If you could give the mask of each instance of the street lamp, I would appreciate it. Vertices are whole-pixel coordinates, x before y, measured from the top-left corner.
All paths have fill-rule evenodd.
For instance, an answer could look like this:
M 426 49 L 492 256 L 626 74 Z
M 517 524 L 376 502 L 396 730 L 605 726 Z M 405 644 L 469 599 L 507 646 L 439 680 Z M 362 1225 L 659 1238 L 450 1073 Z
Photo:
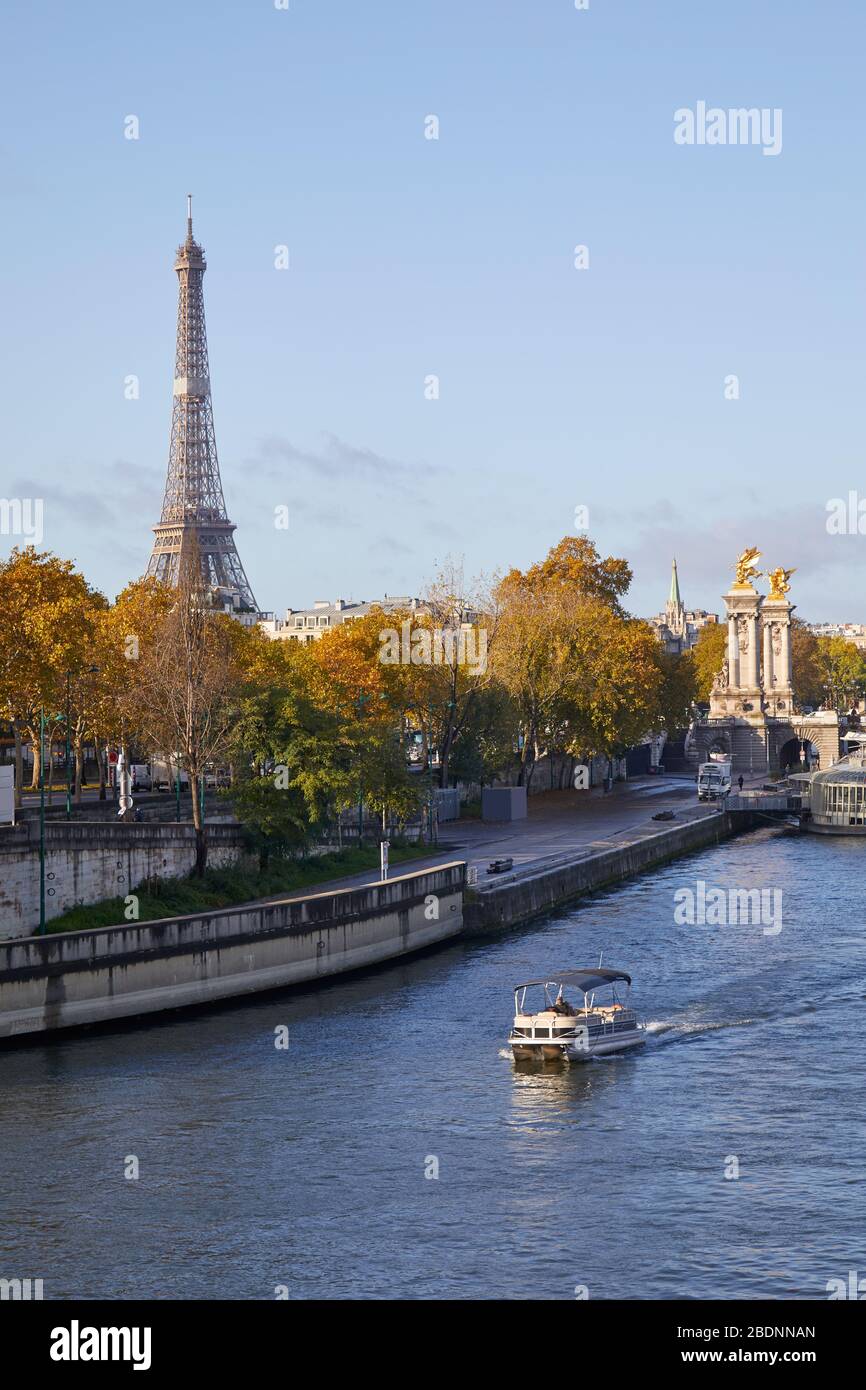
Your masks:
M 362 843 L 363 831 L 363 787 L 359 776 L 358 826 L 358 846 L 360 851 Z M 364 707 L 365 702 L 371 697 L 364 691 L 359 691 L 357 697 L 355 704 L 356 719 L 360 722 Z
M 66 781 L 66 817 L 67 821 L 71 820 L 72 806 L 70 751 L 70 685 L 71 673 L 68 669 L 65 673 L 66 687 L 65 718 L 65 759 Z
M 360 724 L 366 703 L 372 698 L 371 694 L 360 689 L 353 704 L 357 721 Z M 362 843 L 363 827 L 363 788 L 359 775 L 358 829 L 358 844 L 360 849 Z M 382 690 L 379 694 L 380 701 L 387 699 L 386 693 Z
M 71 711 L 70 706 L 70 690 L 71 670 L 66 670 L 65 675 L 66 686 L 65 719 L 66 732 L 65 743 L 66 793 L 66 817 L 67 821 L 71 820 L 72 812 L 72 790 L 71 767 L 70 738 Z M 85 668 L 85 673 L 89 674 L 98 672 L 100 668 L 96 664 Z
M 429 846 L 433 846 L 435 833 L 435 801 L 434 778 L 434 748 L 433 743 L 434 707 L 432 703 L 427 706 L 428 725 L 427 732 L 428 777 L 428 825 L 427 829 Z M 453 711 L 456 703 L 451 699 L 448 704 L 449 711 Z M 449 725 L 451 719 L 449 714 Z
M 433 760 L 434 752 L 433 738 L 434 716 L 434 707 L 432 703 L 427 706 L 428 719 L 427 746 L 429 779 L 428 830 L 429 843 L 431 847 L 438 839 L 438 829 L 436 813 Z M 457 703 L 453 697 L 447 701 L 448 716 L 444 736 L 447 740 L 452 728 Z M 440 774 L 442 761 L 440 756 Z
M 44 787 L 44 733 L 45 723 L 44 708 L 40 708 L 40 727 L 39 746 L 40 768 L 39 788 L 40 796 L 40 915 L 39 930 L 40 934 L 45 934 L 45 812 Z

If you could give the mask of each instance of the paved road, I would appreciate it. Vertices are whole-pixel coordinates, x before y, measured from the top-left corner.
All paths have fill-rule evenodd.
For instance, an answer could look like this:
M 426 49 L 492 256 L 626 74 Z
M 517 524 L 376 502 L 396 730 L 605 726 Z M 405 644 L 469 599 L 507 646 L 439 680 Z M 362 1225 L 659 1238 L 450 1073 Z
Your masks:
M 566 791 L 546 793 L 528 798 L 528 819 L 509 824 L 468 821 L 447 822 L 440 826 L 439 851 L 392 867 L 392 876 L 458 860 L 478 869 L 479 882 L 487 881 L 487 866 L 492 859 L 512 856 L 515 872 L 565 854 L 574 857 L 627 841 L 630 830 L 645 830 L 651 825 L 654 812 L 670 809 L 684 819 L 715 813 L 714 804 L 699 804 L 693 777 L 649 777 L 615 785 L 611 794 Z M 379 881 L 377 872 L 368 871 L 324 883 L 313 891 L 324 893 L 343 888 L 363 886 Z M 266 898 L 263 902 L 310 896 L 310 889 Z

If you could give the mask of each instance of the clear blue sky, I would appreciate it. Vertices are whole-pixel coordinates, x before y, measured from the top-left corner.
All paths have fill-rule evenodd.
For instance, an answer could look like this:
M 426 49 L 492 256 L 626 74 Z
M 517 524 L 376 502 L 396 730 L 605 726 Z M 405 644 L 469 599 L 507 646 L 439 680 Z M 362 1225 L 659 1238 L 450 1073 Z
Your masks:
M 569 0 L 291 0 L 288 12 L 265 0 L 12 3 L 6 10 L 0 96 L 3 452 L 0 495 L 45 498 L 45 545 L 71 557 L 110 595 L 144 570 L 161 501 L 170 421 L 176 298 L 173 252 L 183 235 L 187 190 L 210 265 L 205 280 L 214 411 L 224 488 L 241 555 L 261 607 L 279 610 L 319 599 L 417 591 L 447 554 L 464 555 L 469 573 L 530 564 L 571 529 L 581 503 L 600 549 L 633 561 L 632 611 L 649 615 L 664 602 L 675 552 L 686 603 L 717 608 L 738 550 L 755 542 L 769 563 L 798 567 L 791 596 L 807 618 L 865 620 L 866 537 L 826 535 L 826 501 L 866 486 L 863 431 L 864 7 L 861 0 L 592 0 L 584 13 Z M 752 147 L 680 147 L 673 142 L 674 110 L 697 104 L 783 108 L 783 151 L 775 159 Z M 274 270 L 274 246 L 289 245 L 291 269 Z M 573 269 L 575 244 L 590 246 L 590 269 Z M 124 400 L 124 377 L 140 377 L 141 399 Z M 724 400 L 724 377 L 739 376 L 741 399 Z M 274 529 L 274 507 L 290 506 L 290 530 Z M 440 377 L 440 400 L 424 400 L 424 378 Z M 124 139 L 124 117 L 139 117 L 140 140 Z M 439 117 L 440 140 L 424 140 L 426 115 Z

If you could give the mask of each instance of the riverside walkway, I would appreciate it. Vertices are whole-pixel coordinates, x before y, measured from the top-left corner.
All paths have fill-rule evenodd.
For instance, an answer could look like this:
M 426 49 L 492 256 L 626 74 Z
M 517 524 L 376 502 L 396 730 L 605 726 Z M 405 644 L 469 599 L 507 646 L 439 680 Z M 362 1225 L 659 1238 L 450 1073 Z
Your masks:
M 611 793 L 555 791 L 528 797 L 528 818 L 510 823 L 461 820 L 441 823 L 437 848 L 394 867 L 394 875 L 458 860 L 466 861 L 469 880 L 477 878 L 478 887 L 560 862 L 578 860 L 600 851 L 621 847 L 656 830 L 719 814 L 714 804 L 699 803 L 693 777 L 649 776 L 615 784 Z M 378 871 L 368 871 L 322 883 L 316 891 L 323 892 L 365 886 L 379 881 Z M 515 862 L 510 873 L 487 877 L 487 866 L 493 859 L 509 857 Z M 308 889 L 260 900 L 266 902 L 311 896 Z M 656 822 L 652 818 L 657 811 L 674 811 L 674 822 Z

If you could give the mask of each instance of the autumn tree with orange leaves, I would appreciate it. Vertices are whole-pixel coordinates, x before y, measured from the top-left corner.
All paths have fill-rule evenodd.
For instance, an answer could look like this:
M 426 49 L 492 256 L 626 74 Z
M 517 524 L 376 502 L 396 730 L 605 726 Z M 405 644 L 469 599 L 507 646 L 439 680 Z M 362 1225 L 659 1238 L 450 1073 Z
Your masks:
M 67 671 L 77 721 L 86 702 L 85 671 L 94 662 L 95 636 L 108 603 L 68 561 L 29 546 L 22 550 L 16 549 L 0 565 L 0 714 L 12 726 L 14 742 L 16 801 L 20 806 L 23 769 L 22 742 L 28 738 L 33 748 L 33 786 L 38 785 L 40 774 L 40 710 L 46 714 L 48 749 L 55 739 L 64 738 Z
M 511 696 L 518 717 L 518 785 L 529 785 L 536 761 L 545 754 L 562 753 L 581 758 L 600 755 L 610 759 L 663 725 L 672 676 L 665 666 L 662 649 L 649 625 L 627 615 L 622 602 L 632 579 L 626 560 L 601 556 L 589 537 L 565 537 L 544 559 L 524 572 L 514 569 L 503 578 L 495 594 L 500 608 L 500 630 L 492 671 Z

